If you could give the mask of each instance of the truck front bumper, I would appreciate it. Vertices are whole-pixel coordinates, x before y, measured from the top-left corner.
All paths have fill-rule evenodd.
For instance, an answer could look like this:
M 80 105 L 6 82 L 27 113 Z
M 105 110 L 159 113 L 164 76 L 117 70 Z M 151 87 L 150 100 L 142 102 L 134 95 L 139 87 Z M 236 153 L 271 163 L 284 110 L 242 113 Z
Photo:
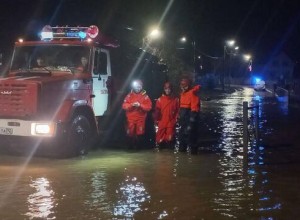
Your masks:
M 25 121 L 27 122 L 18 124 L 21 126 L 14 126 L 12 132 L 10 129 L 2 130 L 3 134 L 0 134 L 0 150 L 6 152 L 26 154 L 35 153 L 40 153 L 43 155 L 56 155 L 57 149 L 65 138 L 65 133 L 66 131 L 64 123 L 56 123 L 54 127 L 55 131 L 52 135 L 36 135 L 32 130 L 35 126 L 35 124 L 43 124 L 41 123 L 31 122 Z M 7 123 L 3 124 L 3 120 L 1 118 L 0 123 L 0 127 L 5 128 L 10 128 L 13 126 L 7 126 Z M 8 121 L 20 122 L 22 120 L 4 120 Z M 42 127 L 41 129 L 46 129 Z
M 58 127 L 58 123 L 50 121 L 31 121 L 16 119 L 0 119 L 0 135 L 9 136 L 13 136 L 34 137 L 54 137 L 56 136 Z

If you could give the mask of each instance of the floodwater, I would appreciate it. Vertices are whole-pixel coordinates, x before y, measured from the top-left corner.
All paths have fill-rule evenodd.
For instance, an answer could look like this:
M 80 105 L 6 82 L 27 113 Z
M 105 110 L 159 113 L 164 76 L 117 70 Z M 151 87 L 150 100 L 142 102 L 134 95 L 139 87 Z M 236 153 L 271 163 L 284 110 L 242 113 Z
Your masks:
M 0 155 L 0 219 L 14 220 L 25 219 L 165 219 L 297 219 L 299 214 L 300 197 L 299 186 L 300 178 L 299 139 L 296 126 L 299 120 L 295 115 L 298 109 L 288 108 L 285 102 L 266 93 L 256 93 L 250 88 L 242 88 L 231 94 L 214 97 L 209 101 L 203 101 L 199 137 L 199 155 L 190 155 L 186 153 L 177 153 L 166 149 L 159 152 L 149 149 L 130 151 L 119 149 L 100 149 L 92 152 L 84 157 L 62 160 L 5 156 Z M 251 126 L 255 109 L 249 110 L 250 132 L 248 161 L 243 157 L 242 134 L 242 101 L 248 101 L 250 106 L 259 104 L 259 112 L 260 142 L 254 140 Z

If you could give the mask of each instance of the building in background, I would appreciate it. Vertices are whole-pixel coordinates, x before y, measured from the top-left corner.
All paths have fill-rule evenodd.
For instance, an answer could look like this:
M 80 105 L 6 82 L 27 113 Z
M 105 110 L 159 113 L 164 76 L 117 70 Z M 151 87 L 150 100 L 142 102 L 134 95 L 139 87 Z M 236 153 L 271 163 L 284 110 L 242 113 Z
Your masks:
M 292 79 L 293 79 L 293 75 L 295 64 L 291 58 L 284 52 L 280 52 L 280 53 L 270 59 L 268 63 L 265 66 L 264 70 L 264 74 L 266 78 L 266 80 L 271 81 L 277 84 L 278 85 L 284 86 L 291 83 Z

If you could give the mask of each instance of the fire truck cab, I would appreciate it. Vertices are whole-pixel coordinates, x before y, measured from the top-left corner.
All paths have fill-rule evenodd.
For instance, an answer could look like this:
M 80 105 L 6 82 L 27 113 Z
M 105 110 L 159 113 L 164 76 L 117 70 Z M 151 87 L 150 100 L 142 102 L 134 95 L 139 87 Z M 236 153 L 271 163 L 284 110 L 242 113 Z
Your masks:
M 20 41 L 15 44 L 9 70 L 5 75 L 0 78 L 0 148 L 6 148 L 13 152 L 21 152 L 28 151 L 28 153 L 43 152 L 47 154 L 64 157 L 82 154 L 87 152 L 99 130 L 96 118 L 105 115 L 108 109 L 109 101 L 109 90 L 108 86 L 111 79 L 110 49 L 119 45 L 100 34 L 97 26 L 93 25 L 89 27 L 55 27 L 45 26 L 40 34 L 41 41 Z

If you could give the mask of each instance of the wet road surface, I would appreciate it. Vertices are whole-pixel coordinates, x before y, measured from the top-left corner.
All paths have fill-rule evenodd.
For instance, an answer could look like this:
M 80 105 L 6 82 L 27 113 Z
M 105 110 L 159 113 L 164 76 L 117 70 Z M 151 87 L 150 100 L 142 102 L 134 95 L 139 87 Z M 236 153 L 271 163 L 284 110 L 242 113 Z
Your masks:
M 296 108 L 288 108 L 284 101 L 274 97 L 268 93 L 256 93 L 250 88 L 237 88 L 234 93 L 212 96 L 210 101 L 203 101 L 199 137 L 199 155 L 179 153 L 166 149 L 159 152 L 149 149 L 136 151 L 101 149 L 92 152 L 84 157 L 63 160 L 17 157 L 0 155 L 0 219 L 139 219 L 297 219 L 299 213 L 300 195 L 298 191 L 300 178 L 299 139 L 297 129 L 299 122 Z M 255 141 L 251 135 L 249 147 L 249 161 L 244 162 L 242 142 L 242 101 L 248 101 L 250 105 L 257 100 L 260 107 L 260 142 Z

